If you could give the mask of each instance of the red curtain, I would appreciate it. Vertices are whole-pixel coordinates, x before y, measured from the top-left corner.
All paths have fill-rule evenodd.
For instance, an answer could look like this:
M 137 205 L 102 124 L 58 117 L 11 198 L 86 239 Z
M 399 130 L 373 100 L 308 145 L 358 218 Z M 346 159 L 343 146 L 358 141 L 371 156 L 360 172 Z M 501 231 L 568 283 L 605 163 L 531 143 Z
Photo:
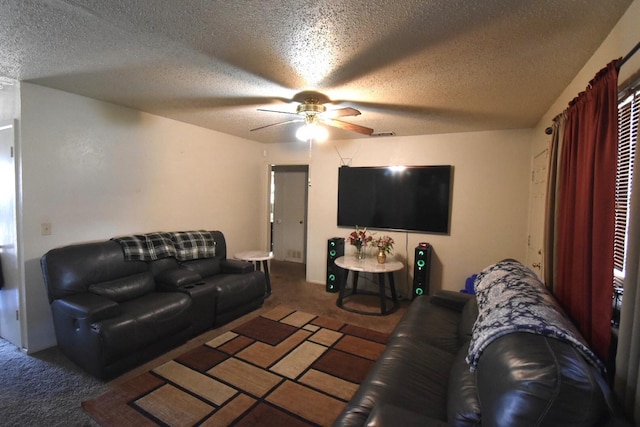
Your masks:
M 566 112 L 567 118 L 561 157 L 556 256 L 554 292 L 560 303 L 599 357 L 607 361 L 611 333 L 610 324 L 612 309 L 611 305 L 613 288 L 613 252 L 616 172 L 617 159 L 617 70 L 614 61 L 598 73 L 587 89 L 571 102 Z

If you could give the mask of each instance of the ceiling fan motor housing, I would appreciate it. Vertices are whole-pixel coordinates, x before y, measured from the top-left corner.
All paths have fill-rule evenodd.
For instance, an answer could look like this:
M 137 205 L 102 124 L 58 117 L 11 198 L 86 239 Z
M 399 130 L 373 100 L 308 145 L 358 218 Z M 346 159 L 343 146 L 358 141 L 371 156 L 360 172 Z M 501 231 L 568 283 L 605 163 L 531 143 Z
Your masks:
M 318 103 L 318 99 L 312 98 L 307 98 L 303 104 L 298 105 L 296 110 L 297 114 L 304 115 L 313 115 L 326 112 L 326 107 Z

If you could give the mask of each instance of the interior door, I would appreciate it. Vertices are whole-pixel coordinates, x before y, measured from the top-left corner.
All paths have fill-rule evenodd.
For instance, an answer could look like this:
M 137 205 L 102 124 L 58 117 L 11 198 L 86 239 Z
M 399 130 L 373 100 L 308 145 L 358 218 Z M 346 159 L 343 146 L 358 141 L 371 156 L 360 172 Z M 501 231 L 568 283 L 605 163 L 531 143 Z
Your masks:
M 4 285 L 0 290 L 0 336 L 17 346 L 22 348 L 21 335 L 21 330 L 19 318 L 19 279 L 16 218 L 16 191 L 14 151 L 14 122 L 0 122 L 0 260 Z
M 273 229 L 273 245 L 274 259 L 300 263 L 306 263 L 305 249 L 306 245 L 306 218 L 308 171 L 308 166 L 273 166 L 274 186 Z
M 532 194 L 529 219 L 529 231 L 528 242 L 527 263 L 540 277 L 544 277 L 543 252 L 544 228 L 544 216 L 546 201 L 546 192 L 548 157 L 548 150 L 545 149 L 534 157 L 532 168 Z

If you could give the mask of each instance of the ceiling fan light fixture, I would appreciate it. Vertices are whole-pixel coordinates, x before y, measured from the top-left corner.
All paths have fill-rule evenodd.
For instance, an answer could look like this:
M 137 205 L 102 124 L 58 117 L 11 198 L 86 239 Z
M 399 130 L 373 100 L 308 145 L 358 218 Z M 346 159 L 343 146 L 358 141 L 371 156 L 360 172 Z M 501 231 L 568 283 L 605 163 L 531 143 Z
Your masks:
M 328 133 L 327 129 L 322 126 L 315 123 L 307 124 L 302 126 L 297 130 L 296 135 L 297 139 L 301 141 L 307 141 L 312 140 L 316 142 L 322 142 L 326 141 L 328 137 Z

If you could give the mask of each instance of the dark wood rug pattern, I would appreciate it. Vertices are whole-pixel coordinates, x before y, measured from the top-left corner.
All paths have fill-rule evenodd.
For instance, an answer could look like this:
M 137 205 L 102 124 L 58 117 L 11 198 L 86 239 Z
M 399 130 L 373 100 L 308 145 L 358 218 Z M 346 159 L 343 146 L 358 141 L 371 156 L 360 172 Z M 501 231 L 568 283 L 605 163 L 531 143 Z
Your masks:
M 82 407 L 103 426 L 281 426 L 319 426 L 330 425 L 340 413 L 385 347 L 389 334 L 346 323 L 333 317 L 319 316 L 282 305 L 278 305 L 186 352 L 137 376 L 114 385 L 112 389 L 98 398 L 83 402 Z

